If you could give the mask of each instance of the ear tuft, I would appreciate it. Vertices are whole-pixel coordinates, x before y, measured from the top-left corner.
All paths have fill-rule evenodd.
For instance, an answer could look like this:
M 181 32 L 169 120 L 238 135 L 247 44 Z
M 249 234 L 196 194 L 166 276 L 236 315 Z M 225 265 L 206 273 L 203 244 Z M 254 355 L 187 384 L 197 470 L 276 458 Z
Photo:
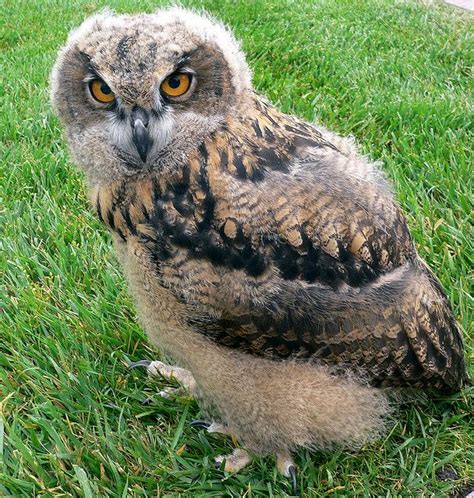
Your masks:
M 213 44 L 221 51 L 232 73 L 232 81 L 236 94 L 240 94 L 246 90 L 251 89 L 251 72 L 246 60 L 239 41 L 234 36 L 231 29 L 205 11 L 195 11 L 176 6 L 163 9 L 159 9 L 153 13 L 158 17 L 160 23 L 173 24 L 181 24 L 185 26 L 186 30 L 203 39 L 203 42 Z

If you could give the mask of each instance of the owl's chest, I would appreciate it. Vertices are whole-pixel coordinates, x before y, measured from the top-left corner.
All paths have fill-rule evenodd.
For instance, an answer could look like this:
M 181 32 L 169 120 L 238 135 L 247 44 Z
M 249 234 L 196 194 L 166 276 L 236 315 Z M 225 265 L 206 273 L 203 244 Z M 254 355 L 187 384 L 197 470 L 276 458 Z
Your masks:
M 93 197 L 99 219 L 124 243 L 140 244 L 154 262 L 158 275 L 164 275 L 164 268 L 181 266 L 184 261 L 191 261 L 197 266 L 210 264 L 223 271 L 244 269 L 249 275 L 258 276 L 268 267 L 265 246 L 258 247 L 250 237 L 244 235 L 243 224 L 223 193 L 213 192 L 204 180 L 193 182 L 176 182 L 171 188 L 165 189 L 152 179 L 140 183 L 124 186 L 118 185 L 112 188 L 98 190 Z

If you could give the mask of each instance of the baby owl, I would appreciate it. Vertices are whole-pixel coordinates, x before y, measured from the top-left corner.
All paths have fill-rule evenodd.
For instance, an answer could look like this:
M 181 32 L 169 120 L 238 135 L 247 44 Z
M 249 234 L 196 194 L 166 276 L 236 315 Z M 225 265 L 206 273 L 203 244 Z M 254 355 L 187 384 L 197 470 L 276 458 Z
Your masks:
M 237 471 L 250 461 L 250 453 L 276 454 L 278 471 L 296 480 L 292 452 L 300 447 L 325 448 L 343 444 L 352 447 L 375 438 L 383 428 L 388 406 L 385 395 L 389 386 L 458 390 L 467 379 L 461 334 L 440 283 L 418 255 L 405 220 L 377 165 L 358 153 L 353 142 L 323 128 L 282 113 L 252 89 L 250 71 L 238 43 L 225 27 L 209 17 L 179 8 L 169 8 L 147 15 L 118 15 L 105 11 L 88 19 L 72 33 L 59 55 L 51 76 L 51 101 L 65 128 L 72 158 L 86 173 L 92 205 L 113 236 L 115 248 L 136 302 L 140 319 L 152 343 L 179 366 L 143 360 L 135 364 L 147 366 L 149 373 L 177 379 L 197 400 L 209 421 L 196 421 L 210 431 L 233 434 L 243 447 L 217 460 L 229 471 Z

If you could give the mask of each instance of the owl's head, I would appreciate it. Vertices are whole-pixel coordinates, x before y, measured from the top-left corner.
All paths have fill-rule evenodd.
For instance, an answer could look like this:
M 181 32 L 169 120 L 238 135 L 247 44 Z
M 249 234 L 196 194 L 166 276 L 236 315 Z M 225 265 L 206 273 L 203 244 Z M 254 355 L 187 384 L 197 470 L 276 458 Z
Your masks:
M 166 160 L 178 163 L 207 136 L 220 127 L 231 113 L 235 113 L 251 89 L 250 72 L 238 44 L 232 35 L 224 26 L 205 15 L 200 15 L 181 8 L 170 8 L 147 15 L 119 15 L 106 11 L 87 19 L 78 29 L 72 31 L 66 44 L 61 50 L 51 75 L 51 98 L 55 109 L 66 129 L 71 152 L 78 165 L 87 170 L 92 181 L 103 181 L 115 175 L 133 175 L 159 167 Z

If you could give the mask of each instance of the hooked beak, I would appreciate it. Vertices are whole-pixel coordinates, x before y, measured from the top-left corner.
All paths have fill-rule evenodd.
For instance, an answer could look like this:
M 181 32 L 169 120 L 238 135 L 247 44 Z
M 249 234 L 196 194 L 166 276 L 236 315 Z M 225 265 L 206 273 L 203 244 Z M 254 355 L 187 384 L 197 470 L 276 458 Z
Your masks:
M 136 108 L 132 114 L 131 120 L 132 132 L 132 138 L 142 162 L 146 163 L 147 156 L 152 144 L 152 140 L 149 134 L 148 128 L 149 118 L 148 113 L 144 110 L 140 108 Z

